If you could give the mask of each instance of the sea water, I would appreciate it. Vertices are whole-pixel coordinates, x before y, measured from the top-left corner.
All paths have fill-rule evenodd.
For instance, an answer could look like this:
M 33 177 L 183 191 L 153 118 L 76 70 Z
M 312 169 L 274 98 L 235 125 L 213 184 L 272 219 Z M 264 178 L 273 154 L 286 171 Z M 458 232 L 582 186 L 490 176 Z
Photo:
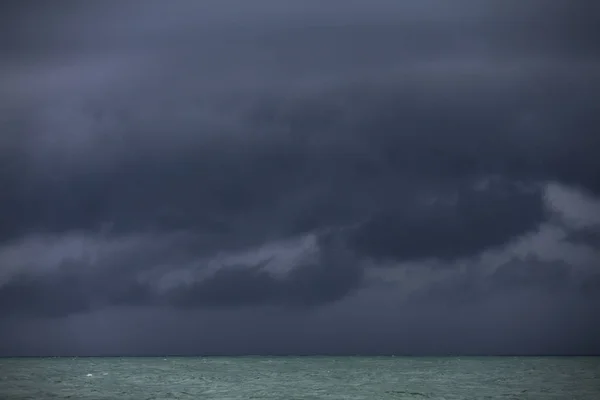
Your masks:
M 600 358 L 588 357 L 458 357 L 432 358 L 390 357 L 200 357 L 114 358 L 0 358 L 0 399 L 12 400 L 25 399 L 188 399 L 363 399 L 367 400 L 386 399 L 578 399 L 600 400 Z

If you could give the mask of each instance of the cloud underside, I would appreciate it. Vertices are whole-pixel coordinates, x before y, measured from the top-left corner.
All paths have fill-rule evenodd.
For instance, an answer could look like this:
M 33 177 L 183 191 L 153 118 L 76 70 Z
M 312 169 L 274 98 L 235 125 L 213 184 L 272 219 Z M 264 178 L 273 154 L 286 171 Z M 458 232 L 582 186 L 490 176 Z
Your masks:
M 15 21 L 37 21 L 41 34 L 22 30 L 21 24 L 6 24 L 18 43 L 0 42 L 5 58 L 0 64 L 0 85 L 8 91 L 0 97 L 0 315 L 63 316 L 111 307 L 234 308 L 269 306 L 311 310 L 398 281 L 393 276 L 416 268 L 418 278 L 405 279 L 407 301 L 472 301 L 514 291 L 541 290 L 598 300 L 597 271 L 591 262 L 597 249 L 597 199 L 600 194 L 600 116 L 600 78 L 592 2 L 552 2 L 554 7 L 494 2 L 485 7 L 466 0 L 460 10 L 393 5 L 377 0 L 369 12 L 357 2 L 345 9 L 287 8 L 265 1 L 242 17 L 216 5 L 184 3 L 166 10 L 156 1 L 142 12 L 132 5 L 72 6 L 67 13 L 37 13 L 17 7 L 9 11 Z M 576 191 L 592 204 L 576 216 L 590 224 L 561 220 L 548 197 L 549 184 Z M 549 261 L 540 249 L 529 259 L 523 243 L 538 243 L 544 224 L 553 224 L 565 234 L 553 242 L 567 253 Z M 403 25 L 388 21 L 410 14 Z M 566 200 L 563 210 L 581 205 Z M 215 17 L 197 24 L 204 14 Z

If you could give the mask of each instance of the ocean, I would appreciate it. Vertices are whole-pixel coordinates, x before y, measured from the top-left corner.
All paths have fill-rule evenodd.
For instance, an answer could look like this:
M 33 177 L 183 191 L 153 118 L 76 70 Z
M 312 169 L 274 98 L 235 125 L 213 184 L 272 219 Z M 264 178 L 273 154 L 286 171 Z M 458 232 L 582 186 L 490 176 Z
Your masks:
M 191 357 L 124 358 L 0 358 L 0 400 L 34 399 L 109 399 L 113 400 L 132 399 L 138 400 L 147 399 L 337 399 L 342 400 L 363 399 L 367 400 L 386 399 L 523 399 L 600 400 L 600 357 L 446 357 L 442 358 L 410 357 Z

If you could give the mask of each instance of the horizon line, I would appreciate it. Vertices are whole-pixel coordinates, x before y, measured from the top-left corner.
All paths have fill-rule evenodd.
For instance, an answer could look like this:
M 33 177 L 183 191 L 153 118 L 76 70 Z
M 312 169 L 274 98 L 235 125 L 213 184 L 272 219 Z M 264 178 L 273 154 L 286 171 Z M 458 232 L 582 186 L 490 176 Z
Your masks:
M 238 354 L 208 353 L 206 354 L 117 354 L 88 354 L 78 355 L 74 354 L 68 355 L 0 355 L 0 359 L 17 358 L 121 358 L 250 358 L 254 357 L 258 358 L 309 357 L 332 357 L 349 358 L 356 357 L 367 358 L 371 357 L 386 358 L 456 358 L 462 357 L 467 358 L 481 358 L 485 357 L 494 358 L 531 358 L 554 357 L 600 357 L 600 354 L 583 354 L 579 353 L 567 354 L 460 354 L 349 354 L 333 353 L 329 354 L 323 353 L 303 353 L 245 354 Z

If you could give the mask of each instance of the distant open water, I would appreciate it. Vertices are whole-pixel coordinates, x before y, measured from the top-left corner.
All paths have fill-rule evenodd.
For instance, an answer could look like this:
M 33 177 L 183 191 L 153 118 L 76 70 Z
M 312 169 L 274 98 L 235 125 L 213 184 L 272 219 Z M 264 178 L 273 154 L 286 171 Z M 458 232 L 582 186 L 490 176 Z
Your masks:
M 600 400 L 600 358 L 545 357 L 541 358 L 517 357 L 419 358 L 397 357 L 296 357 L 172 358 L 56 358 L 0 359 L 0 400 L 37 399 L 135 399 L 338 399 L 342 400 L 363 399 L 367 400 L 386 399 L 566 399 Z

